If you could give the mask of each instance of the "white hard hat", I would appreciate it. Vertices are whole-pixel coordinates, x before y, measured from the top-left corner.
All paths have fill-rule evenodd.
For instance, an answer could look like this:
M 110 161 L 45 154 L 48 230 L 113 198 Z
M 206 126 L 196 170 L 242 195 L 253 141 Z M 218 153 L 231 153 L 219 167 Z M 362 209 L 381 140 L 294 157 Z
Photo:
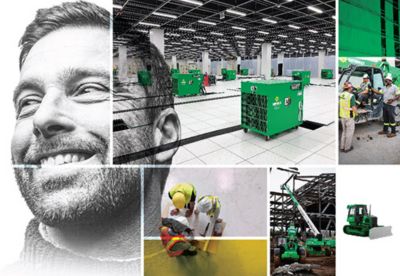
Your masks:
M 389 72 L 385 78 L 385 81 L 387 79 L 391 81 L 392 81 L 392 76 Z
M 369 78 L 368 74 L 364 74 L 363 76 L 364 80 L 366 78 L 370 79 Z
M 207 197 L 205 197 L 198 201 L 197 207 L 200 212 L 205 213 L 206 213 L 212 209 L 212 201 Z
M 188 219 L 186 217 L 179 215 L 175 215 L 177 216 L 169 216 L 170 219 L 173 219 L 188 227 L 190 227 L 190 225 Z

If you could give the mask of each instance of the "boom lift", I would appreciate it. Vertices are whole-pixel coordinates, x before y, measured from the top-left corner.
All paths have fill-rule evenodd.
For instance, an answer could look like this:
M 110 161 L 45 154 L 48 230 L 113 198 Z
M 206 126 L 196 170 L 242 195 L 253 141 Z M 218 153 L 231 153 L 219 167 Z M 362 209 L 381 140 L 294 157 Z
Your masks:
M 305 248 L 307 256 L 330 256 L 335 247 L 335 239 L 327 238 L 323 238 L 320 232 L 316 227 L 309 216 L 307 214 L 296 198 L 293 193 L 287 185 L 288 182 L 292 179 L 296 179 L 296 175 L 300 172 L 295 171 L 278 168 L 278 169 L 291 172 L 292 174 L 290 178 L 283 184 L 281 185 L 281 189 L 287 192 L 295 206 L 309 227 L 314 237 L 308 238 L 305 244 Z

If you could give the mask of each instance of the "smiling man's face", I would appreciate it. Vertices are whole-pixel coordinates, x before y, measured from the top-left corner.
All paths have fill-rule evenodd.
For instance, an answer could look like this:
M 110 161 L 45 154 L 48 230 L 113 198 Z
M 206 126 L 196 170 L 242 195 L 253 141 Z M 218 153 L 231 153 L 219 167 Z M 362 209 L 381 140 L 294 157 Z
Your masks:
M 110 36 L 108 29 L 97 27 L 66 27 L 52 32 L 41 39 L 32 47 L 21 69 L 20 81 L 15 91 L 14 100 L 17 118 L 12 144 L 12 156 L 14 165 L 37 165 L 36 169 L 16 169 L 18 183 L 24 196 L 35 215 L 41 217 L 40 212 L 55 212 L 50 216 L 62 220 L 60 214 L 68 214 L 68 210 L 78 210 L 82 213 L 85 208 L 96 208 L 96 202 L 91 201 L 112 189 L 113 182 L 104 181 L 104 176 L 96 175 L 95 170 L 82 170 L 82 165 L 94 165 L 109 164 L 110 108 L 110 87 L 109 78 L 111 69 L 109 40 Z

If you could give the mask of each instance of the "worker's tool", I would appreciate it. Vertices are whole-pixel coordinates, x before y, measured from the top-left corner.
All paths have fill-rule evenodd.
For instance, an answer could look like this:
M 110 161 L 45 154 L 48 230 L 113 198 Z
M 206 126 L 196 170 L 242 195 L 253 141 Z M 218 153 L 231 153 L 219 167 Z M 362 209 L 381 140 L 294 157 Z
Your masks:
M 271 80 L 260 80 L 256 81 L 247 81 L 241 83 L 241 126 L 246 133 L 249 130 L 262 134 L 269 140 L 270 136 L 283 132 L 292 128 L 296 128 L 303 123 L 303 84 L 299 81 Z
M 371 205 L 368 212 L 367 206 L 363 204 L 353 204 L 347 206 L 348 212 L 347 221 L 349 224 L 344 226 L 343 230 L 346 234 L 365 237 L 369 236 L 371 240 L 383 237 L 392 236 L 391 226 L 379 226 L 377 217 L 371 215 Z

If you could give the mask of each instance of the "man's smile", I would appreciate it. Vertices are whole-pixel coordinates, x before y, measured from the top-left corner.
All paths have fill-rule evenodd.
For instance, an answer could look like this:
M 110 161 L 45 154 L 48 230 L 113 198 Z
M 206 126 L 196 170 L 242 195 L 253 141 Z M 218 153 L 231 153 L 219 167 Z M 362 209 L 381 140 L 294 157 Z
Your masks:
M 55 165 L 59 165 L 75 163 L 82 162 L 94 156 L 95 155 L 94 153 L 84 152 L 79 152 L 75 150 L 66 150 L 62 152 L 58 152 L 47 154 L 45 154 L 41 156 L 37 159 L 32 161 L 34 164 L 38 164 L 50 166 Z

